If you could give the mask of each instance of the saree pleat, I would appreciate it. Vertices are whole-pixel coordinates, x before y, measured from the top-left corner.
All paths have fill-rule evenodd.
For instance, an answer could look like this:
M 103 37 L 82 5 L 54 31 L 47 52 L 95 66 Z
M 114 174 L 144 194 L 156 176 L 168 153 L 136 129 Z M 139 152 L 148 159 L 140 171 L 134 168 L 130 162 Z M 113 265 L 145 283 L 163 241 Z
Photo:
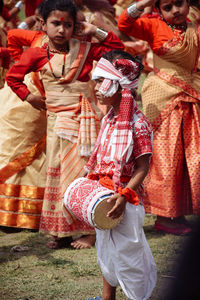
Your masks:
M 199 48 L 199 41 L 198 32 L 195 26 L 190 25 L 185 34 L 184 40 L 170 47 L 170 43 L 166 43 L 165 48 L 165 53 L 158 57 L 155 54 L 155 73 L 151 74 L 144 85 L 143 92 L 143 98 L 144 112 L 151 122 L 154 130 L 153 153 L 149 174 L 145 180 L 145 185 L 146 195 L 144 203 L 146 212 L 166 217 L 175 217 L 192 214 L 200 214 L 200 182 L 199 178 L 200 170 L 200 117 L 199 110 L 200 96 L 198 87 L 200 83 L 200 77 L 195 69 Z
M 38 111 L 26 102 L 22 102 L 11 90 L 7 85 L 0 91 L 1 105 L 2 109 L 0 113 L 1 120 L 0 129 L 0 206 L 0 225 L 4 226 L 33 229 L 38 229 L 44 193 L 45 183 L 45 177 L 46 166 L 45 164 L 46 156 L 45 152 L 46 148 L 46 114 Z M 31 76 L 27 76 L 26 82 L 30 87 Z
M 38 111 L 25 101 L 25 102 L 18 98 L 16 94 L 5 84 L 4 88 L 0 90 L 1 107 L 0 116 L 1 121 L 0 124 L 0 225 L 12 227 L 32 229 L 39 229 L 40 219 L 41 212 L 45 187 L 46 171 L 46 113 Z M 28 74 L 25 78 L 25 82 L 32 93 L 39 95 L 42 89 L 38 87 L 37 74 Z M 39 46 L 47 40 L 43 34 L 35 40 L 35 46 Z
M 63 199 L 67 186 L 76 178 L 83 175 L 84 171 L 83 167 L 87 163 L 87 158 L 79 156 L 77 144 L 73 143 L 68 140 L 60 138 L 56 133 L 54 129 L 56 118 L 56 114 L 51 112 L 48 117 L 47 142 L 47 162 L 48 166 L 47 173 L 47 178 L 45 191 L 43 207 L 40 225 L 40 231 L 46 233 L 60 237 L 76 235 L 77 234 L 89 234 L 94 233 L 94 229 L 90 226 L 78 220 L 73 220 L 69 214 L 67 219 L 63 215 Z M 52 151 L 48 151 L 49 148 Z

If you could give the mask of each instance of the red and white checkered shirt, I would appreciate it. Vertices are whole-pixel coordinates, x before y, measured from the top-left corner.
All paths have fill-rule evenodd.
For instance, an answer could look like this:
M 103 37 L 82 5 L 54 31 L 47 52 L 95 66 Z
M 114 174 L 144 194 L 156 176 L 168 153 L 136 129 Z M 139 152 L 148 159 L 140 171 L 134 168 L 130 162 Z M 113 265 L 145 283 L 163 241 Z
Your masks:
M 111 108 L 107 115 L 103 118 L 99 135 L 92 155 L 86 166 L 87 169 L 97 174 L 106 175 L 110 176 L 114 182 L 115 191 L 117 191 L 119 186 L 123 187 L 128 183 L 126 182 L 121 182 L 121 178 L 127 177 L 127 181 L 133 176 L 136 159 L 142 155 L 152 153 L 152 139 L 153 137 L 151 125 L 142 112 L 136 109 L 133 115 L 133 122 L 131 122 L 131 130 L 127 131 L 125 126 L 124 133 L 122 127 L 118 130 L 117 118 L 114 114 L 113 108 Z M 143 189 L 140 189 L 139 194 L 143 199 Z

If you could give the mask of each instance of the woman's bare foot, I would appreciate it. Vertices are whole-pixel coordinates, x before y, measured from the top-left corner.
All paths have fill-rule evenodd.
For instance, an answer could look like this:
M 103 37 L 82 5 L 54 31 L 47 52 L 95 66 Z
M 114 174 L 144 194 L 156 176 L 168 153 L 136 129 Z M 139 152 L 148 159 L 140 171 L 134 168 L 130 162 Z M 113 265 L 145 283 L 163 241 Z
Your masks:
M 169 218 L 160 216 L 157 216 L 157 221 L 158 223 L 171 228 L 174 228 L 181 224 L 189 227 L 190 226 L 188 222 L 185 218 L 184 216 L 177 217 L 173 218 Z
M 75 240 L 71 243 L 71 246 L 75 248 L 76 249 L 80 249 L 91 248 L 95 243 L 96 239 L 96 235 L 85 235 L 87 236 L 83 236 Z
M 187 221 L 184 216 L 182 216 L 175 218 L 169 218 L 158 216 L 157 215 L 157 219 L 155 223 L 155 230 L 160 231 L 162 231 L 166 233 L 170 233 L 176 235 L 186 235 L 190 233 L 191 232 L 191 228 L 189 223 Z
M 47 243 L 47 247 L 51 249 L 58 249 L 65 248 L 69 247 L 69 246 L 72 241 L 72 237 L 66 237 L 60 238 L 53 236 L 52 236 L 50 241 Z

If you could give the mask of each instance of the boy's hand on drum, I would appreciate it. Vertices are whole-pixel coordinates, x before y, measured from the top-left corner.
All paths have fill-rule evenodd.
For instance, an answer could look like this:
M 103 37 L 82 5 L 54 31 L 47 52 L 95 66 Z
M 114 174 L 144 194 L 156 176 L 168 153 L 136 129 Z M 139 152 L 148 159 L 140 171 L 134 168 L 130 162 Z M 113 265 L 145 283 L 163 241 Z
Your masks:
M 112 209 L 108 212 L 107 217 L 109 217 L 113 219 L 116 219 L 120 217 L 123 213 L 125 209 L 126 201 L 126 200 L 125 196 L 121 195 L 117 193 L 108 199 L 107 202 L 111 203 L 113 202 L 115 203 Z
M 42 110 L 46 110 L 45 97 L 40 96 L 36 95 L 34 95 L 30 93 L 25 100 L 31 104 L 35 109 Z

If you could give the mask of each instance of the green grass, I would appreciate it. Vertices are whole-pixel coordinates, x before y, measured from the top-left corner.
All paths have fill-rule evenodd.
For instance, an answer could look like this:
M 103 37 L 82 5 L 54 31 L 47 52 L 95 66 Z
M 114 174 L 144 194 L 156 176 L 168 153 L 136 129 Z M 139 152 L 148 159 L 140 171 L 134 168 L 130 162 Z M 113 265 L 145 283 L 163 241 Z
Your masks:
M 88 297 L 100 295 L 102 288 L 102 282 L 101 273 L 97 264 L 96 251 L 95 247 L 88 249 L 81 250 L 67 249 L 52 250 L 45 247 L 48 237 L 36 232 L 25 230 L 11 230 L 1 227 L 0 232 L 0 300 L 44 300 L 48 299 L 69 300 L 86 300 Z M 167 287 L 166 281 L 173 279 L 176 266 L 176 262 L 179 255 L 183 250 L 182 242 L 188 238 L 158 233 L 153 230 L 153 225 L 156 218 L 148 214 L 145 219 L 145 225 L 144 227 L 147 239 L 156 262 L 158 270 L 158 278 L 157 285 L 151 298 L 153 300 L 165 300 L 163 292 Z M 29 247 L 28 251 L 20 252 L 11 252 L 12 247 L 18 245 Z M 117 300 L 127 300 L 120 288 L 117 288 Z

